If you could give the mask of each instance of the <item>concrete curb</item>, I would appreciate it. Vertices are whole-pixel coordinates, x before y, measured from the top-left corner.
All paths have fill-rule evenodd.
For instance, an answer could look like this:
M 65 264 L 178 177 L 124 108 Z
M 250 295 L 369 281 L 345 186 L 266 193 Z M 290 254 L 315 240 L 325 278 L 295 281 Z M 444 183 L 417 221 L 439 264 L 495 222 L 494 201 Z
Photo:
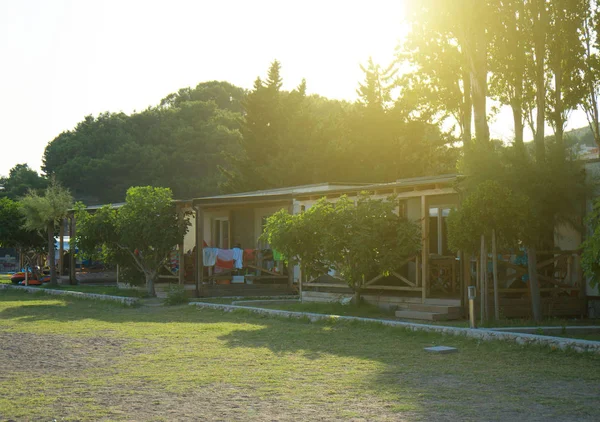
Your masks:
M 199 302 L 192 302 L 188 304 L 196 307 L 220 310 L 230 312 L 237 310 L 244 310 L 263 315 L 286 318 L 294 318 L 298 319 L 307 318 L 312 322 L 323 321 L 340 321 L 372 323 L 380 324 L 385 326 L 398 327 L 414 331 L 421 331 L 468 337 L 485 341 L 499 340 L 510 341 L 522 345 L 538 345 L 561 350 L 573 350 L 577 352 L 588 352 L 600 354 L 600 342 L 594 341 L 537 335 L 533 334 L 506 332 L 484 329 L 475 329 L 434 325 L 370 318 L 332 315 L 289 311 L 242 306 Z
M 65 290 L 58 290 L 41 288 L 24 286 L 18 286 L 6 284 L 0 284 L 0 290 L 5 289 L 11 289 L 25 291 L 32 293 L 44 293 L 50 295 L 63 295 L 89 299 L 112 301 L 118 302 L 127 305 L 133 305 L 139 303 L 139 299 L 132 297 L 126 297 L 80 292 Z

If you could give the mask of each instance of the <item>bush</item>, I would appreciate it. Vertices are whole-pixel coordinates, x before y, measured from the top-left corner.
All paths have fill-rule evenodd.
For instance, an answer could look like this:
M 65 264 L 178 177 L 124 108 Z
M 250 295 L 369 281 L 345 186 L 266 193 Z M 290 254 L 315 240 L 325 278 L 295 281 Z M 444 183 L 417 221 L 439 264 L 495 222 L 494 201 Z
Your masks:
M 187 293 L 183 285 L 175 284 L 170 284 L 167 293 L 167 297 L 165 298 L 164 303 L 167 306 L 172 306 L 176 305 L 187 304 L 189 300 Z

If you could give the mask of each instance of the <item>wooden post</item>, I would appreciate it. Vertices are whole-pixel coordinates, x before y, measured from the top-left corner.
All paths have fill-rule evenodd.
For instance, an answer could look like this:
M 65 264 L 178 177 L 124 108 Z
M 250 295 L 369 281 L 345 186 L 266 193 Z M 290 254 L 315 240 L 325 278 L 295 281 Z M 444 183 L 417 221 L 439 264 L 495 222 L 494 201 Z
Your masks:
M 485 252 L 485 239 L 483 234 L 481 235 L 480 254 L 480 289 L 480 325 L 485 321 L 485 300 L 486 302 L 485 293 L 485 281 L 487 269 L 486 266 L 487 260 L 484 254 Z
M 463 309 L 467 310 L 466 309 L 466 305 L 468 302 L 468 288 L 471 284 L 471 277 L 470 256 L 463 250 L 461 254 L 462 266 L 462 282 L 463 290 L 461 296 L 463 303 Z
M 179 257 L 178 268 L 179 266 L 178 273 L 178 281 L 179 285 L 183 285 L 185 281 L 184 275 L 185 273 L 185 264 L 184 237 L 182 237 L 178 246 Z M 185 218 L 185 215 L 180 207 L 178 210 L 178 218 L 182 220 Z
M 69 265 L 69 274 L 70 284 L 74 285 L 77 284 L 76 273 L 76 260 L 75 247 L 74 243 L 76 231 L 76 220 L 73 214 L 70 219 L 70 227 L 69 234 L 70 238 L 69 245 L 70 251 L 69 256 L 70 260 Z
M 422 247 L 421 253 L 422 267 L 421 278 L 422 276 L 422 303 L 424 303 L 426 299 L 429 286 L 429 237 L 429 212 L 427 204 L 427 198 L 424 194 L 421 198 L 421 211 Z
M 203 279 L 204 268 L 203 261 L 203 250 L 204 228 L 204 217 L 202 209 L 198 206 L 195 210 L 196 228 L 195 238 L 196 248 L 196 254 L 195 258 L 196 262 L 196 272 L 195 276 L 196 286 L 196 296 L 199 297 L 200 295 L 200 287 L 204 280 Z
M 120 270 L 119 265 L 118 263 L 116 267 L 116 271 L 117 285 L 118 285 L 120 281 Z
M 300 266 L 299 288 L 299 297 L 301 304 L 303 301 L 303 297 L 302 293 L 303 285 L 303 280 L 305 272 L 302 266 Z
M 61 219 L 60 221 L 59 234 L 59 261 L 58 266 L 59 276 L 63 277 L 64 273 L 64 233 L 65 219 Z
M 494 228 L 492 231 L 492 255 L 493 277 L 494 301 L 494 316 L 497 322 L 500 318 L 499 308 L 498 275 L 497 250 L 496 247 L 496 233 Z

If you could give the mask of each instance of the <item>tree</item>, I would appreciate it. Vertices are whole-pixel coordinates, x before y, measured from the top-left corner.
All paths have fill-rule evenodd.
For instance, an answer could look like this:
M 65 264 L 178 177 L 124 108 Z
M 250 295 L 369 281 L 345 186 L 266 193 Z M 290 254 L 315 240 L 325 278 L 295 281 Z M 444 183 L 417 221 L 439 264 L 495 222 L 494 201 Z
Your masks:
M 530 293 L 532 300 L 532 312 L 535 320 L 541 320 L 541 299 L 536 268 L 538 250 L 552 250 L 554 246 L 554 233 L 559 227 L 566 225 L 579 229 L 578 218 L 582 213 L 581 206 L 589 190 L 579 164 L 562 154 L 559 146 L 557 151 L 550 149 L 546 162 L 540 162 L 532 157 L 529 153 L 518 148 L 510 147 L 493 150 L 487 148 L 474 149 L 472 154 L 465 156 L 459 168 L 465 177 L 464 185 L 468 192 L 486 181 L 495 181 L 518 195 L 522 195 L 527 201 L 527 218 L 520 230 L 519 239 L 527 249 Z
M 569 114 L 582 103 L 584 95 L 584 84 L 582 78 L 582 71 L 585 67 L 584 60 L 585 47 L 581 40 L 581 35 L 584 30 L 584 25 L 588 8 L 587 2 L 580 0 L 554 0 L 548 3 L 548 31 L 550 35 L 547 42 L 548 58 L 548 69 L 551 73 L 551 82 L 548 87 L 548 117 L 554 131 L 556 140 L 560 149 L 564 151 L 564 130 Z
M 180 198 L 216 194 L 221 177 L 217 166 L 225 164 L 224 154 L 234 152 L 240 136 L 241 102 L 245 95 L 245 91 L 226 82 L 211 81 L 199 84 L 194 88 L 185 88 L 164 98 L 159 105 L 130 115 L 123 113 L 103 113 L 97 116 L 87 116 L 72 130 L 66 131 L 57 136 L 46 148 L 43 159 L 43 170 L 49 175 L 53 175 L 73 192 L 76 198 L 88 204 L 122 202 L 128 187 L 150 185 L 171 188 L 175 196 Z
M 20 203 L 6 198 L 0 198 L 0 247 L 16 248 L 19 254 L 25 257 L 25 266 L 29 264 L 30 259 L 45 251 L 46 246 L 46 239 L 36 231 L 27 230 L 23 229 L 24 219 Z
M 595 143 L 600 149 L 600 116 L 598 103 L 600 94 L 600 39 L 599 35 L 600 15 L 600 9 L 597 0 L 590 0 L 585 14 L 582 33 L 584 49 L 583 56 L 584 65 L 582 68 L 582 74 L 584 94 L 581 105 L 586 115 L 590 129 L 594 138 Z
M 303 271 L 312 277 L 322 275 L 333 269 L 339 273 L 354 291 L 356 304 L 360 301 L 360 295 L 366 281 L 378 275 L 386 274 L 397 269 L 399 263 L 417 253 L 420 247 L 420 231 L 418 226 L 395 213 L 396 202 L 391 198 L 387 200 L 371 199 L 368 194 L 358 196 L 356 202 L 344 196 L 334 203 L 328 202 L 324 197 L 302 214 L 291 216 L 283 210 L 269 218 L 263 236 L 275 248 L 282 251 L 289 258 L 301 263 Z
M 590 277 L 590 284 L 592 287 L 597 286 L 600 282 L 600 199 L 596 199 L 594 202 L 592 211 L 588 215 L 586 221 L 591 233 L 582 244 L 582 248 L 581 265 L 587 277 Z
M 502 250 L 514 248 L 518 245 L 530 217 L 526 214 L 529 209 L 528 198 L 521 194 L 516 194 L 508 188 L 493 180 L 487 180 L 468 193 L 465 199 L 461 203 L 460 208 L 451 212 L 448 218 L 448 246 L 455 252 L 461 251 L 471 254 L 475 253 L 479 247 L 483 258 L 482 269 L 483 281 L 480 296 L 482 303 L 482 319 L 488 319 L 487 304 L 488 297 L 487 278 L 487 256 L 485 239 L 492 240 L 492 251 L 494 291 L 495 318 L 499 320 L 499 306 L 497 260 L 497 246 Z
M 490 3 L 495 8 L 490 30 L 491 35 L 490 56 L 490 95 L 501 104 L 510 106 L 513 114 L 514 142 L 519 148 L 523 147 L 525 122 L 532 122 L 532 113 L 535 106 L 535 96 L 532 83 L 532 62 L 531 53 L 533 44 L 532 35 L 531 10 L 523 0 L 506 0 L 501 2 Z M 536 126 L 530 125 L 534 135 Z
M 93 251 L 102 246 L 106 254 L 118 260 L 126 260 L 134 265 L 145 277 L 148 295 L 155 296 L 154 285 L 160 269 L 167 262 L 170 252 L 181 240 L 187 231 L 189 223 L 186 218 L 180 218 L 175 209 L 170 188 L 146 187 L 133 187 L 128 189 L 125 204 L 117 210 L 108 204 L 93 214 L 80 205 L 76 213 L 78 228 L 76 241 L 79 248 L 88 251 Z
M 16 200 L 25 195 L 30 190 L 41 192 L 47 185 L 47 180 L 41 177 L 36 171 L 31 169 L 27 164 L 16 164 L 10 171 L 8 177 L 0 178 L 0 186 L 4 186 L 0 193 L 0 197 L 5 197 Z
M 29 191 L 21 200 L 21 210 L 25 218 L 23 224 L 23 228 L 30 231 L 35 230 L 39 232 L 47 231 L 47 235 L 50 275 L 51 278 L 50 285 L 57 285 L 56 269 L 54 261 L 55 253 L 55 244 L 54 237 L 56 224 L 62 221 L 66 216 L 73 203 L 73 199 L 68 189 L 64 188 L 55 180 L 51 180 L 50 184 L 41 195 L 34 191 Z

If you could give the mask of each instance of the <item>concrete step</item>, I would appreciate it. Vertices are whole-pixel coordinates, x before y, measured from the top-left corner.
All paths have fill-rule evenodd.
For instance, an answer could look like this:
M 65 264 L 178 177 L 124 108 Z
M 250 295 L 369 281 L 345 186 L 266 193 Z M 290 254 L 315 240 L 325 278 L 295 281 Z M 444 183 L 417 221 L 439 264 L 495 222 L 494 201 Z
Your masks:
M 426 312 L 441 313 L 445 313 L 453 315 L 459 316 L 461 310 L 460 306 L 451 306 L 441 305 L 423 304 L 412 303 L 406 304 L 399 305 L 399 309 L 404 310 L 408 310 Z
M 406 319 L 424 320 L 435 321 L 440 321 L 444 320 L 453 319 L 446 313 L 440 313 L 419 311 L 407 310 L 400 310 L 395 313 L 396 317 Z

